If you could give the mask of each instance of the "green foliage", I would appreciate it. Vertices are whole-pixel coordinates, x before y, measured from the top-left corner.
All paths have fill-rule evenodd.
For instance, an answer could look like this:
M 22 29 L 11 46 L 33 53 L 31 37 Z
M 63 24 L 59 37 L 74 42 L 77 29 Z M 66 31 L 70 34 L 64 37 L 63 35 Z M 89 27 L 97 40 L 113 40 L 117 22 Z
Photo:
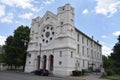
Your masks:
M 5 50 L 5 55 L 4 53 L 5 59 L 5 63 L 6 63 L 10 66 L 14 66 L 12 65 L 16 66 L 14 67 L 25 66 L 26 56 L 27 52 L 26 51 L 27 47 L 27 43 L 29 40 L 29 35 L 30 31 L 29 27 L 25 26 L 21 25 L 23 26 L 19 26 L 14 32 L 14 35 L 13 36 L 9 36 L 6 40 L 5 45 L 3 46 Z M 26 42 L 26 46 L 25 44 Z
M 73 77 L 74 76 L 78 76 L 82 75 L 82 72 L 80 71 L 75 70 L 73 71 L 72 72 Z
M 109 56 L 107 57 L 103 55 L 102 57 L 103 59 L 103 68 L 104 66 L 105 70 L 112 69 L 114 66 L 114 61 L 109 58 Z
M 111 53 L 110 59 L 114 62 L 113 65 L 114 65 L 114 69 L 115 73 L 119 74 L 120 74 L 120 36 L 118 37 L 118 41 L 113 48 L 113 53 Z M 119 72 L 119 73 L 118 73 L 118 72 Z
M 120 80 L 120 75 L 114 75 L 110 76 L 106 76 L 106 78 L 113 80 Z
M 0 54 L 0 63 L 3 62 L 5 62 L 4 57 L 4 55 L 2 54 Z
M 113 53 L 111 53 L 111 55 L 107 57 L 105 56 L 103 56 L 103 65 L 105 69 L 105 71 L 106 71 L 108 75 L 119 74 L 120 74 L 120 35 L 118 38 L 118 42 L 114 45 L 113 49 Z
M 111 76 L 115 73 L 111 70 L 110 69 L 106 70 L 107 76 Z

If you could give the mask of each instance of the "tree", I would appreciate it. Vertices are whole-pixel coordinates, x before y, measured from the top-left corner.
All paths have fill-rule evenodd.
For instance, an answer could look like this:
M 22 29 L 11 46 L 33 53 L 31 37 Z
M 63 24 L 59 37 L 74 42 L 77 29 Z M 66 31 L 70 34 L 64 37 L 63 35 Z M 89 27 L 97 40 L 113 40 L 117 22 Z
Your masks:
M 7 66 L 11 66 L 11 69 L 14 61 L 15 60 L 13 60 L 15 56 L 12 54 L 14 54 L 13 45 L 13 40 L 14 40 L 13 36 L 8 36 L 6 40 L 5 45 L 3 46 L 5 51 L 4 56 L 5 63 L 9 65 Z
M 113 62 L 114 61 L 115 72 L 119 72 L 120 74 L 120 36 L 119 34 L 118 41 L 113 48 L 113 54 L 112 52 L 110 58 Z
M 23 71 L 25 66 L 26 56 L 27 52 L 26 51 L 28 43 L 27 45 L 27 43 L 29 40 L 29 36 L 30 30 L 28 26 L 24 26 L 23 25 L 19 26 L 14 32 L 14 35 L 13 36 L 9 36 L 6 40 L 6 42 L 4 46 L 5 52 L 5 62 L 9 65 L 11 66 L 11 69 L 14 64 L 15 68 L 21 66 L 23 66 Z
M 108 59 L 108 57 L 107 57 L 103 55 L 102 54 L 103 66 L 105 69 L 105 70 L 109 68 L 108 67 L 110 66 L 110 61 Z

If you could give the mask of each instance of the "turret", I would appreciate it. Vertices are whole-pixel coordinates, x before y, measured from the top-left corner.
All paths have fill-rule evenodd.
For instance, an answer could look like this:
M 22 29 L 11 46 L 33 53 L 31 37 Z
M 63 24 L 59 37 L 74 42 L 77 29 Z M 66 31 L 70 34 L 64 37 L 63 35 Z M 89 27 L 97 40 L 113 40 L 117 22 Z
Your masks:
M 57 15 L 58 19 L 58 23 L 59 25 L 64 24 L 69 24 L 73 26 L 74 26 L 74 8 L 72 8 L 70 4 L 66 4 L 65 6 L 59 7 L 57 13 L 58 11 Z

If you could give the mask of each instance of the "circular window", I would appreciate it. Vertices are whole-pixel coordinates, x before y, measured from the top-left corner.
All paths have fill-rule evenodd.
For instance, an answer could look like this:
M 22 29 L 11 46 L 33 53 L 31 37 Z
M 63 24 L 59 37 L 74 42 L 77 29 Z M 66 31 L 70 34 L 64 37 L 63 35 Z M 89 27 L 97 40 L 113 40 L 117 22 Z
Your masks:
M 44 38 L 42 41 L 44 42 Z
M 45 29 L 43 29 L 43 32 L 45 32 Z
M 52 40 L 52 37 L 49 39 Z
M 52 25 L 48 25 L 44 27 L 41 34 L 42 40 L 42 41 L 44 44 L 48 44 L 49 42 L 53 40 L 55 32 L 54 31 L 54 27 Z
M 42 36 L 43 38 L 43 33 Z
M 48 40 L 46 40 L 46 43 L 48 43 Z
M 52 32 L 52 35 L 54 35 L 54 32 Z
M 50 36 L 50 32 L 46 32 L 45 34 L 47 38 L 48 37 Z

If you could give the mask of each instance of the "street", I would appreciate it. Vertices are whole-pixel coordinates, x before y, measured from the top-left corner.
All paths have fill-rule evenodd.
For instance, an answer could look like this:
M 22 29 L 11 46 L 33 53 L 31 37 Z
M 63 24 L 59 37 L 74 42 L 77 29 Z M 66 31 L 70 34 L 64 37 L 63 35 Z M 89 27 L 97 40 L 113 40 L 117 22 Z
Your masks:
M 39 76 L 27 73 L 20 72 L 6 71 L 0 71 L 0 80 L 110 80 L 108 79 L 102 79 L 98 78 L 101 76 L 98 74 L 90 74 L 86 76 L 80 76 L 76 77 L 72 76 L 66 76 L 62 77 L 58 76 Z
M 59 77 L 50 77 L 42 76 L 38 76 L 31 74 L 24 73 L 18 72 L 2 71 L 0 71 L 0 80 L 75 80 L 77 79 L 72 79 Z

